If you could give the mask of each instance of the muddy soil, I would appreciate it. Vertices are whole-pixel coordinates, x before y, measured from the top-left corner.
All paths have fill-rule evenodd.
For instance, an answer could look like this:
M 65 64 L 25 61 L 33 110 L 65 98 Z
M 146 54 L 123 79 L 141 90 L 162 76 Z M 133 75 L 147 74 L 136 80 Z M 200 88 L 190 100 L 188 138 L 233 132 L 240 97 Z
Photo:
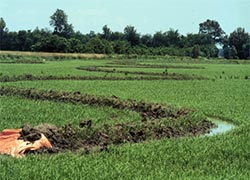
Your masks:
M 43 148 L 37 151 L 31 151 L 26 153 L 54 153 L 70 151 L 75 152 L 86 153 L 103 151 L 104 150 L 108 150 L 108 146 L 112 144 L 117 145 L 125 143 L 136 143 L 148 140 L 165 138 L 169 138 L 185 136 L 194 136 L 202 134 L 207 133 L 213 125 L 210 121 L 203 120 L 198 123 L 191 123 L 191 121 L 182 126 L 176 125 L 169 126 L 166 122 L 160 120 L 156 121 L 150 121 L 142 123 L 122 123 L 114 125 L 103 125 L 102 127 L 88 126 L 81 127 L 82 121 L 78 127 L 74 127 L 69 124 L 61 127 L 57 127 L 53 125 L 47 124 L 43 124 L 36 127 L 33 127 L 26 125 L 22 127 L 21 135 L 20 139 L 31 141 L 31 142 L 39 139 L 42 132 L 45 135 L 51 143 L 53 147 L 50 149 Z

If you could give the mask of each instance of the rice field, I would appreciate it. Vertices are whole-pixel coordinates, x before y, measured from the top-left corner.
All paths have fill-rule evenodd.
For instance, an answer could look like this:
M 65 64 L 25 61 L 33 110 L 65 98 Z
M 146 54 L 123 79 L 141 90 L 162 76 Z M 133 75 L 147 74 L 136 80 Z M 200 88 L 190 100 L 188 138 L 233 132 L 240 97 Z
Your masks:
M 3 55 L 0 65 L 0 83 L 1 87 L 0 96 L 0 129 L 11 128 L 18 128 L 25 124 L 35 126 L 45 123 L 53 124 L 59 127 L 69 124 L 80 132 L 86 132 L 78 127 L 80 122 L 90 120 L 92 121 L 93 131 L 97 130 L 108 135 L 107 146 L 101 151 L 94 149 L 87 152 L 81 150 L 73 151 L 69 149 L 55 153 L 49 153 L 27 154 L 23 159 L 18 159 L 5 155 L 0 156 L 1 179 L 249 179 L 250 155 L 250 118 L 250 65 L 246 63 L 237 64 L 222 60 L 201 61 L 194 61 L 189 59 L 173 60 L 169 57 L 165 59 L 84 59 L 70 58 L 56 61 L 48 59 L 42 63 L 29 63 L 41 59 L 40 55 L 28 57 L 29 62 L 25 61 L 20 62 L 14 57 L 7 59 Z M 210 125 L 204 122 L 205 117 L 217 118 L 235 125 L 234 129 L 226 133 L 213 136 L 201 136 L 209 131 Z M 99 142 L 100 137 L 93 133 L 89 132 L 88 136 Z M 117 132 L 112 130 L 118 125 L 124 129 Z M 124 142 L 116 143 L 118 134 Z M 137 136 L 141 130 L 144 136 Z M 170 126 L 174 131 L 165 128 Z M 133 133 L 128 131 L 133 127 Z M 23 56 L 24 61 L 27 56 Z M 104 127 L 108 127 L 108 131 Z

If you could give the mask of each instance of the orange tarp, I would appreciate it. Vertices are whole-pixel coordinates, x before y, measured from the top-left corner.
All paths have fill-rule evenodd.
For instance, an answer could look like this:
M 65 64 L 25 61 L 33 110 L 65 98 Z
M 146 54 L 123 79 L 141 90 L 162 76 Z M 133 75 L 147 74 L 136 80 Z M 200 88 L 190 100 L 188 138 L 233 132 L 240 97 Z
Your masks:
M 48 139 L 42 133 L 40 139 L 33 142 L 34 143 L 27 141 L 17 139 L 20 137 L 20 131 L 21 133 L 22 129 L 6 129 L 1 132 L 0 133 L 0 154 L 8 154 L 14 157 L 20 157 L 24 156 L 25 151 L 29 150 L 33 151 L 41 148 L 42 147 L 52 148 L 52 146 Z

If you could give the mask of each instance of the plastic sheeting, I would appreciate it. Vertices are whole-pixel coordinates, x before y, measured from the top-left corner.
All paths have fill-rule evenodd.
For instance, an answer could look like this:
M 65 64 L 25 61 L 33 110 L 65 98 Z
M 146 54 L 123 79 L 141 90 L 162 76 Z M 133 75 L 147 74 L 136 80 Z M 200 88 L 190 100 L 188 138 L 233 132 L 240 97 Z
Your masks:
M 33 142 L 21 140 L 22 139 L 18 139 L 20 136 L 20 131 L 21 133 L 22 129 L 6 129 L 1 132 L 0 133 L 0 154 L 6 154 L 10 155 L 14 157 L 23 157 L 25 153 L 27 150 L 34 151 L 40 149 L 41 147 L 52 148 L 52 146 L 48 139 L 42 133 L 40 139 Z

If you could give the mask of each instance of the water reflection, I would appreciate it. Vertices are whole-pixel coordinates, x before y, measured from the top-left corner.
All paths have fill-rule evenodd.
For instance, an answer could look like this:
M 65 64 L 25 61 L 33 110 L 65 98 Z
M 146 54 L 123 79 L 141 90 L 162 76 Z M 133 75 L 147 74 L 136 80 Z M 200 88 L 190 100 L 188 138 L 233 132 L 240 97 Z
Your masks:
M 224 121 L 219 120 L 209 119 L 210 120 L 215 124 L 216 124 L 216 127 L 211 129 L 209 133 L 205 135 L 207 136 L 211 136 L 227 132 L 231 130 L 236 126 L 232 124 Z

